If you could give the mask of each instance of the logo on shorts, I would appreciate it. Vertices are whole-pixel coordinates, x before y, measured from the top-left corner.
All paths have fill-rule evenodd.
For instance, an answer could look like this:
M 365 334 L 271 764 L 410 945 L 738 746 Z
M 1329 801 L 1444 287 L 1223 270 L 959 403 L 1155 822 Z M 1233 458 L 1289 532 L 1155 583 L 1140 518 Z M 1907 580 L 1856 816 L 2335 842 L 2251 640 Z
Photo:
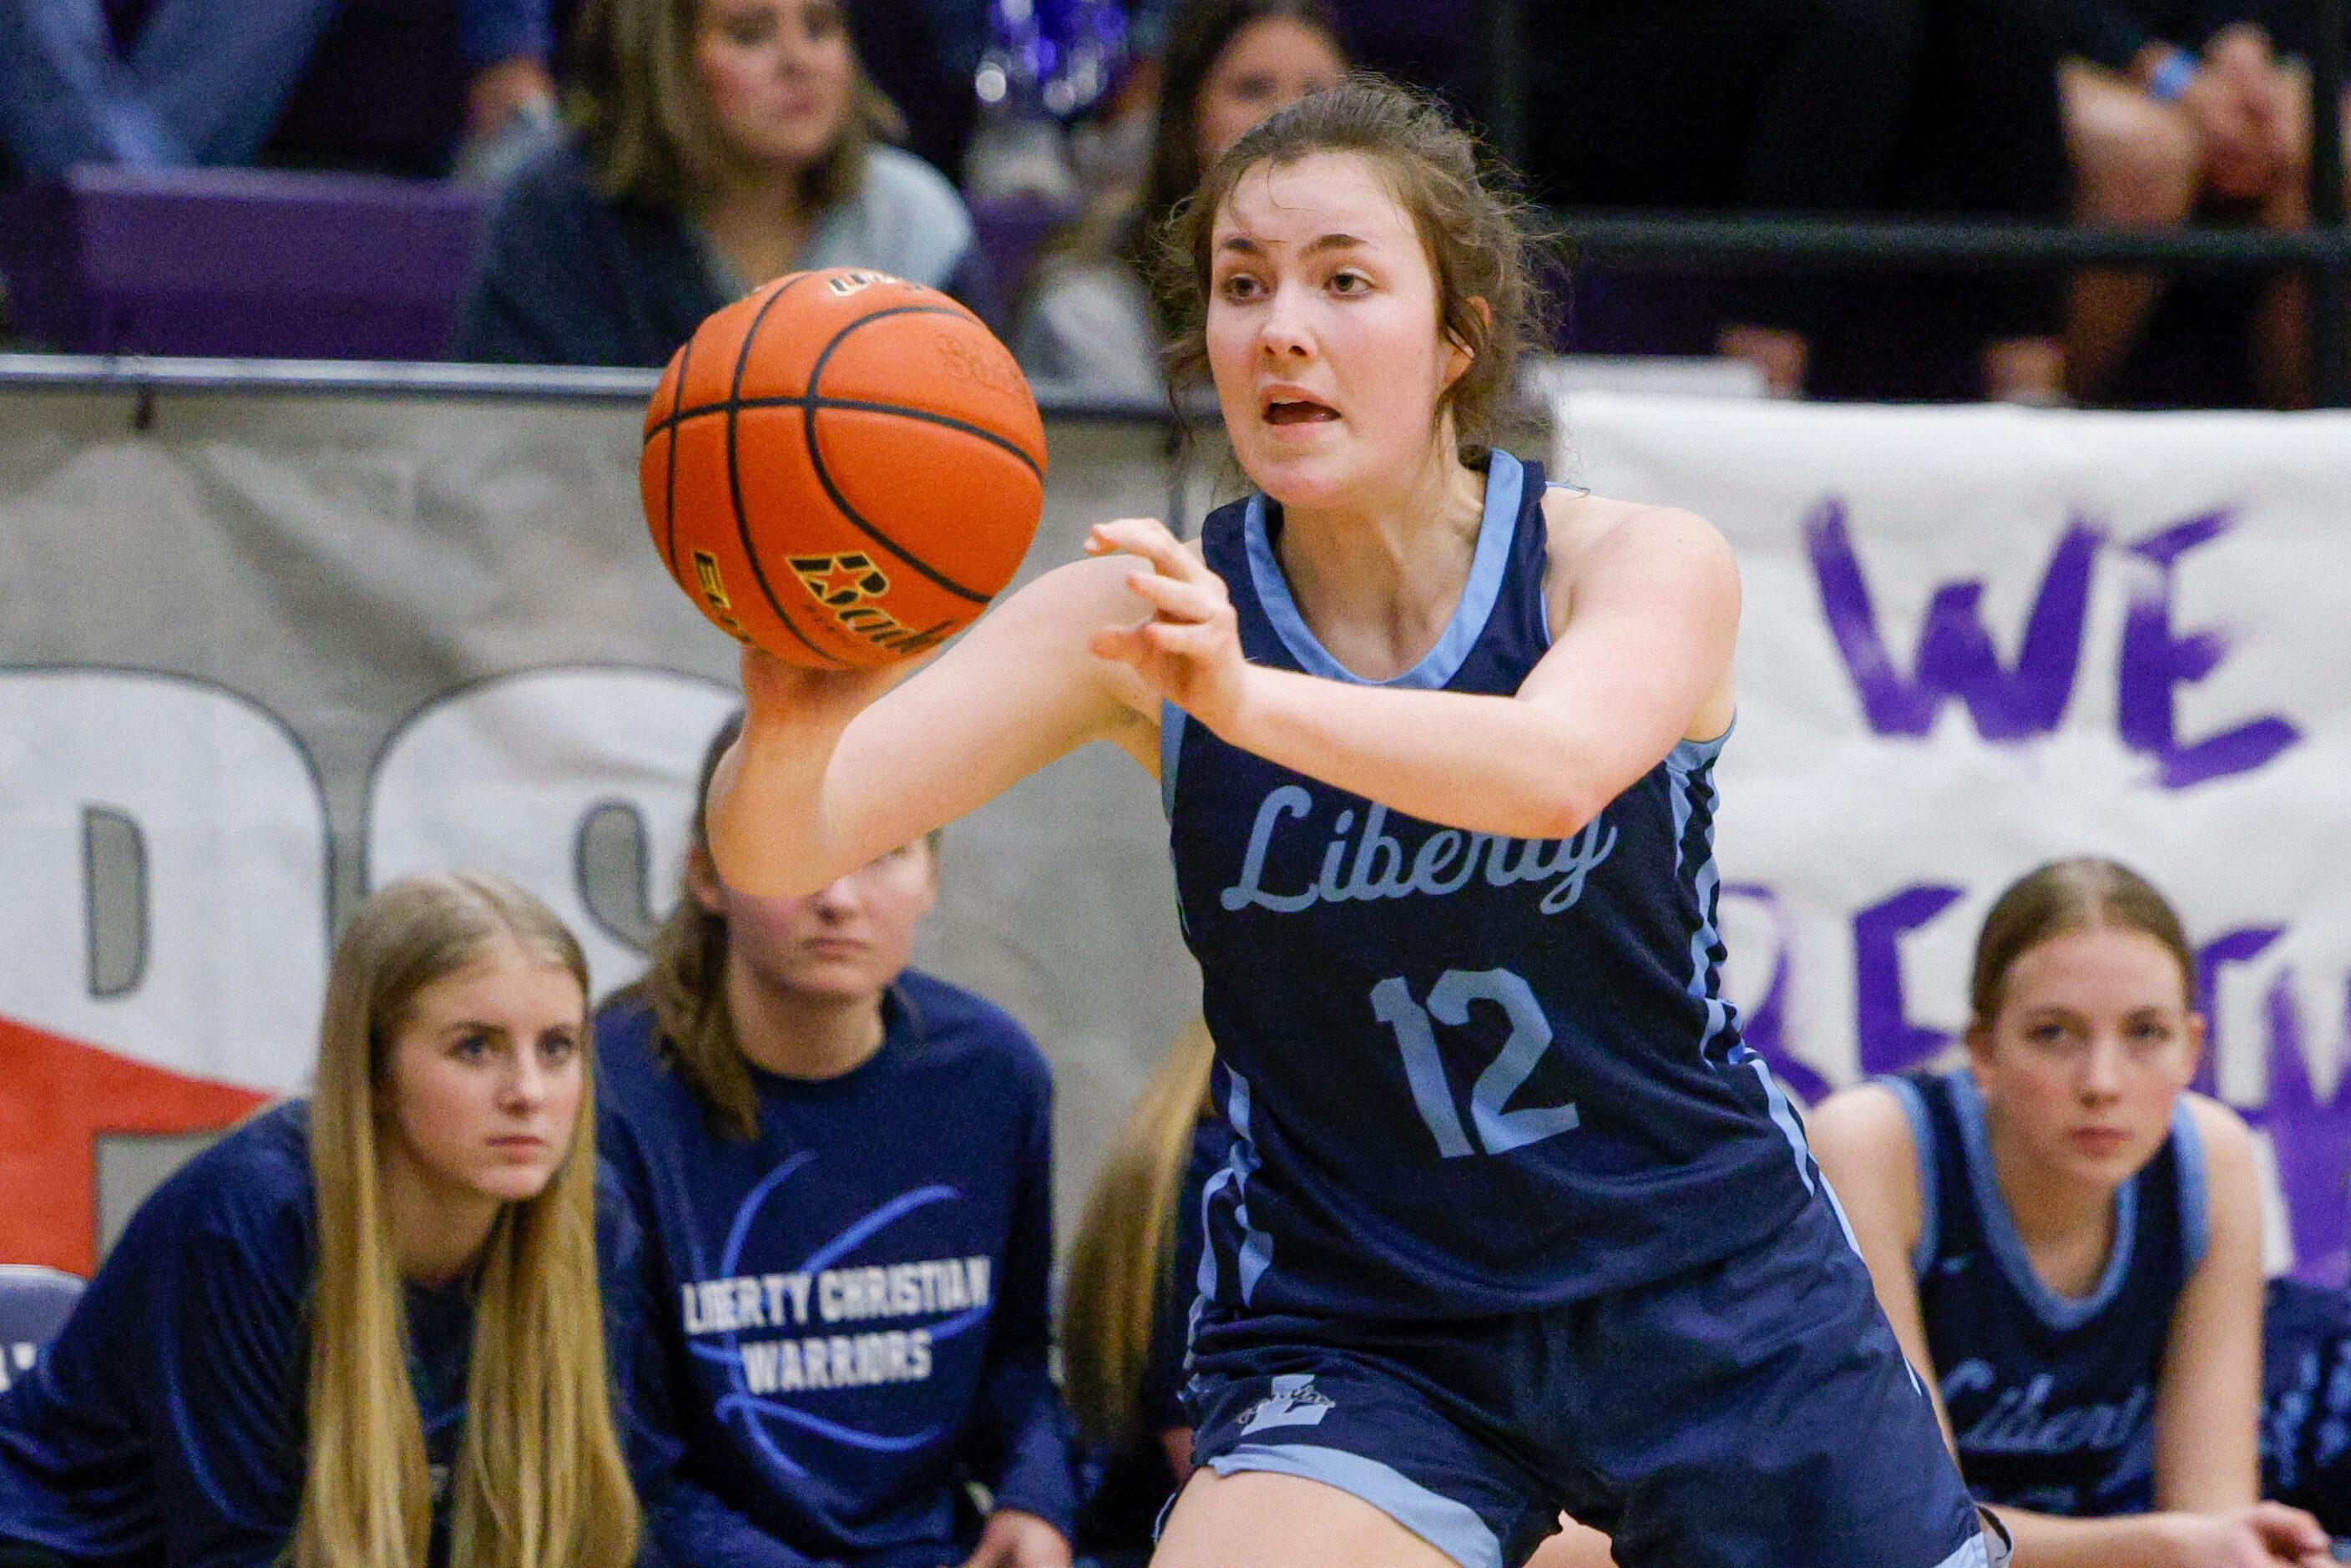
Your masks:
M 1251 1409 L 1241 1429 L 1242 1437 L 1270 1427 L 1288 1426 L 1312 1426 L 1320 1424 L 1336 1402 L 1313 1387 L 1312 1375 L 1281 1375 L 1271 1379 L 1272 1394 Z

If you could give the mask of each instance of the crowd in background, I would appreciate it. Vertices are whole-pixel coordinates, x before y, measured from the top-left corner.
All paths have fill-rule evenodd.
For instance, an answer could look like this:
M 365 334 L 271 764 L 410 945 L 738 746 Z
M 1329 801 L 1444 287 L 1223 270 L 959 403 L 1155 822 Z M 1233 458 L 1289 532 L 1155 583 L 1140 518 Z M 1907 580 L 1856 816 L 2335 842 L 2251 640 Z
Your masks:
M 1485 7 L 1364 0 L 1296 5 L 1106 4 L 1121 45 L 1058 118 L 1000 85 L 1006 19 L 1034 9 L 974 0 L 15 0 L 0 13 L 0 152 L 18 178 L 53 178 L 74 163 L 334 167 L 466 180 L 491 204 L 452 357 L 556 364 L 660 364 L 708 310 L 785 269 L 855 262 L 949 288 L 1015 341 L 1038 381 L 1084 396 L 1153 396 L 1158 330 L 1144 278 L 1158 223 L 1238 122 L 1357 64 L 1435 90 L 1473 120 L 1497 111 Z M 1954 216 L 2154 229 L 2191 223 L 2285 228 L 2307 222 L 2309 26 L 2299 0 L 1612 0 L 1570 5 L 1528 0 L 1521 23 L 1522 180 L 1532 199 L 1573 209 Z M 2221 278 L 2041 266 L 1921 274 L 1779 272 L 1736 280 L 1582 269 L 1561 323 L 1563 345 L 1737 355 L 1777 394 L 2295 406 L 2310 395 L 2305 298 L 2295 277 Z M 977 238 L 964 193 L 1064 214 L 1038 245 L 989 247 Z M 973 82 L 998 68 L 994 105 Z

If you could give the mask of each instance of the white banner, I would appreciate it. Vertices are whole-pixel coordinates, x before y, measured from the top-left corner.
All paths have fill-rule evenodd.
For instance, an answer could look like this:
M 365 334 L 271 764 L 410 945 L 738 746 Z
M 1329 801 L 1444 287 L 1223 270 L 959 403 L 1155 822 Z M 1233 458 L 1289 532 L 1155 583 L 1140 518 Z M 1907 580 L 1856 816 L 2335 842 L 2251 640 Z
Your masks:
M 2296 1272 L 2339 1281 L 2345 1269 L 2351 1097 L 2339 1103 L 2351 1003 L 2351 649 L 2339 599 L 2351 576 L 2351 416 L 2104 415 L 2015 410 L 1798 406 L 1583 395 L 1562 402 L 1556 474 L 1610 496 L 1689 507 L 1724 529 L 1740 556 L 1745 591 L 1737 733 L 1723 759 L 1718 840 L 1734 985 L 1757 1046 L 1805 1094 L 1934 1057 L 1963 1030 L 1973 937 L 1992 897 L 2013 878 L 2048 858 L 2095 852 L 2132 864 L 2172 897 L 2198 945 L 2213 1040 L 2204 1081 L 2252 1122 L 2273 1154 Z

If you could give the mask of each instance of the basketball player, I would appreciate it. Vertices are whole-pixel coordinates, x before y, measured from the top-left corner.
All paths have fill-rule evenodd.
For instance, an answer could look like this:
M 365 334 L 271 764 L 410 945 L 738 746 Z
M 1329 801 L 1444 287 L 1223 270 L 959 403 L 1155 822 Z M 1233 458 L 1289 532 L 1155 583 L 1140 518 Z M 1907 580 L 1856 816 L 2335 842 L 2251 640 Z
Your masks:
M 817 674 L 747 655 L 749 724 L 713 787 L 713 849 L 732 883 L 799 894 L 979 804 L 1083 741 L 1112 739 L 1160 774 L 1187 939 L 1200 960 L 1232 1156 L 1208 1186 L 1186 1398 L 1200 1468 L 1173 1505 L 1155 1560 L 1170 1568 L 1520 1564 L 1566 1511 L 1611 1532 L 1625 1568 L 1959 1568 L 1988 1562 L 1978 1518 L 1781 1096 L 1719 998 L 1710 768 L 1730 726 L 1738 575 L 1723 539 L 1698 517 L 1557 489 L 1487 440 L 1531 319 L 1520 237 L 1506 203 L 1480 185 L 1474 146 L 1423 99 L 1358 79 L 1281 110 L 1238 141 L 1207 173 L 1176 238 L 1192 326 L 1180 368 L 1207 366 L 1254 497 L 1212 514 L 1194 549 L 1147 520 L 1102 524 L 1089 548 L 1136 557 L 1070 564 L 1020 591 L 914 679 Z
M 2024 1566 L 2129 1563 L 2222 1568 L 2332 1562 L 2324 1532 L 2306 1513 L 2256 1500 L 2262 1297 L 2260 1199 L 2251 1138 L 2241 1120 L 2217 1102 L 2188 1092 L 2204 1040 L 2192 998 L 2196 962 L 2176 914 L 2152 885 L 2114 862 L 2082 858 L 2042 866 L 2005 891 L 1988 914 L 1976 951 L 1968 1067 L 1858 1086 L 1825 1102 L 1813 1119 L 1821 1162 L 1851 1203 L 1855 1229 L 1890 1321 L 1921 1375 L 1936 1385 L 1962 1470 L 1976 1496 L 1999 1507 Z

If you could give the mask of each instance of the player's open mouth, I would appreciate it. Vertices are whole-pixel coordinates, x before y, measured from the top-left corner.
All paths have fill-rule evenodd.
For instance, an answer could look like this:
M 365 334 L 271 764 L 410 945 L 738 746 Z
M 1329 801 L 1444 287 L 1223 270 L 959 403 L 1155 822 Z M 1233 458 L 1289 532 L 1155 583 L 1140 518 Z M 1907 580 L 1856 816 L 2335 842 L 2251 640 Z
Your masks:
M 1268 423 L 1279 425 L 1297 424 L 1335 420 L 1339 417 L 1337 412 L 1327 405 L 1309 400 L 1275 399 L 1267 404 L 1262 417 Z

